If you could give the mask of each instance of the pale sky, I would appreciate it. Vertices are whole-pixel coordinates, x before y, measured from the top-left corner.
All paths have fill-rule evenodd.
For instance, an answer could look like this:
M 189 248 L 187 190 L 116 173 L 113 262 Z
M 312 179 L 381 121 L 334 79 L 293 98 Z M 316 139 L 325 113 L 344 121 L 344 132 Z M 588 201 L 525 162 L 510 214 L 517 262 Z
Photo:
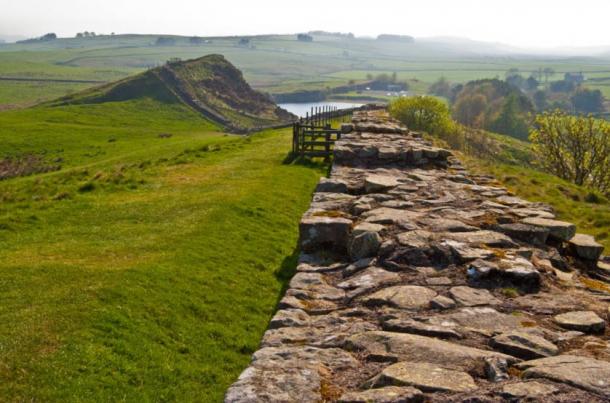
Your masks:
M 72 36 L 77 32 L 86 30 L 101 33 L 139 33 L 213 36 L 303 32 L 313 30 L 339 31 L 372 36 L 381 33 L 405 34 L 417 37 L 452 36 L 492 42 L 498 42 L 523 47 L 582 47 L 610 45 L 610 0 L 395 0 L 354 0 L 350 1 L 328 0 L 164 0 L 0 0 L 0 34 L 36 36 L 52 31 L 61 36 Z

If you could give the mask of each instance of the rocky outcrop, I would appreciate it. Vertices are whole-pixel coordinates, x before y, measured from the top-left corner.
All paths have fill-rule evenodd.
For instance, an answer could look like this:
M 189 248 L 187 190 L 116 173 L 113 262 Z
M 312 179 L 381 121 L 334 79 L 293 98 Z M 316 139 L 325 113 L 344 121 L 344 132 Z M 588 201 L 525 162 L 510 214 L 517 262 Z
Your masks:
M 517 198 L 490 177 L 469 175 L 449 151 L 439 149 L 387 117 L 384 111 L 356 113 L 353 130 L 336 144 L 334 165 L 329 179 L 322 180 L 300 225 L 302 252 L 297 270 L 252 362 L 226 394 L 226 402 L 327 402 L 512 401 L 525 400 L 603 402 L 610 398 L 609 292 L 605 280 L 610 272 L 608 260 L 597 261 L 602 251 L 592 238 L 577 234 L 574 225 L 557 220 L 551 207 Z

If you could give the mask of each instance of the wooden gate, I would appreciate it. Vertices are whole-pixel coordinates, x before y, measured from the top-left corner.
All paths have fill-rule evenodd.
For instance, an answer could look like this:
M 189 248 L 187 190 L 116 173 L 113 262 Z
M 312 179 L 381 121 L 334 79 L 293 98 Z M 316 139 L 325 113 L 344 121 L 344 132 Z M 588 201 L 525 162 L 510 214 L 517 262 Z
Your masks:
M 341 138 L 341 123 L 348 121 L 354 109 L 340 110 L 335 107 L 326 106 L 322 107 L 312 108 L 311 113 L 307 113 L 306 116 L 293 124 L 293 144 L 292 149 L 293 155 L 303 157 L 318 157 L 331 158 L 333 143 Z

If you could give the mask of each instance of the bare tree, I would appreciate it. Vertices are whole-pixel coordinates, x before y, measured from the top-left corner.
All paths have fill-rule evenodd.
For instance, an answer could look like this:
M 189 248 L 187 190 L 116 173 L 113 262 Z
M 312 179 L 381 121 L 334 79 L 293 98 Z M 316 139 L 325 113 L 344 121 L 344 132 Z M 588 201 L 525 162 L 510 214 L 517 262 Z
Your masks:
M 548 83 L 550 77 L 554 76 L 556 74 L 555 70 L 549 67 L 545 68 L 544 67 L 543 73 L 545 77 L 545 82 Z

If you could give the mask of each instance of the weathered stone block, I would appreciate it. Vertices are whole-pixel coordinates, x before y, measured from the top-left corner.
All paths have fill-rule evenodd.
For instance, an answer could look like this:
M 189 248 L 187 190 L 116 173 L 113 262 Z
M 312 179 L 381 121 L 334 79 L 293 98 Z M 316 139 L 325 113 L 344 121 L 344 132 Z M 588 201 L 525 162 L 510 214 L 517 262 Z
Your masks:
M 352 221 L 348 219 L 340 217 L 310 216 L 302 219 L 300 225 L 300 241 L 302 249 L 307 252 L 317 249 L 330 249 L 340 251 L 346 251 L 349 236 L 351 231 Z

